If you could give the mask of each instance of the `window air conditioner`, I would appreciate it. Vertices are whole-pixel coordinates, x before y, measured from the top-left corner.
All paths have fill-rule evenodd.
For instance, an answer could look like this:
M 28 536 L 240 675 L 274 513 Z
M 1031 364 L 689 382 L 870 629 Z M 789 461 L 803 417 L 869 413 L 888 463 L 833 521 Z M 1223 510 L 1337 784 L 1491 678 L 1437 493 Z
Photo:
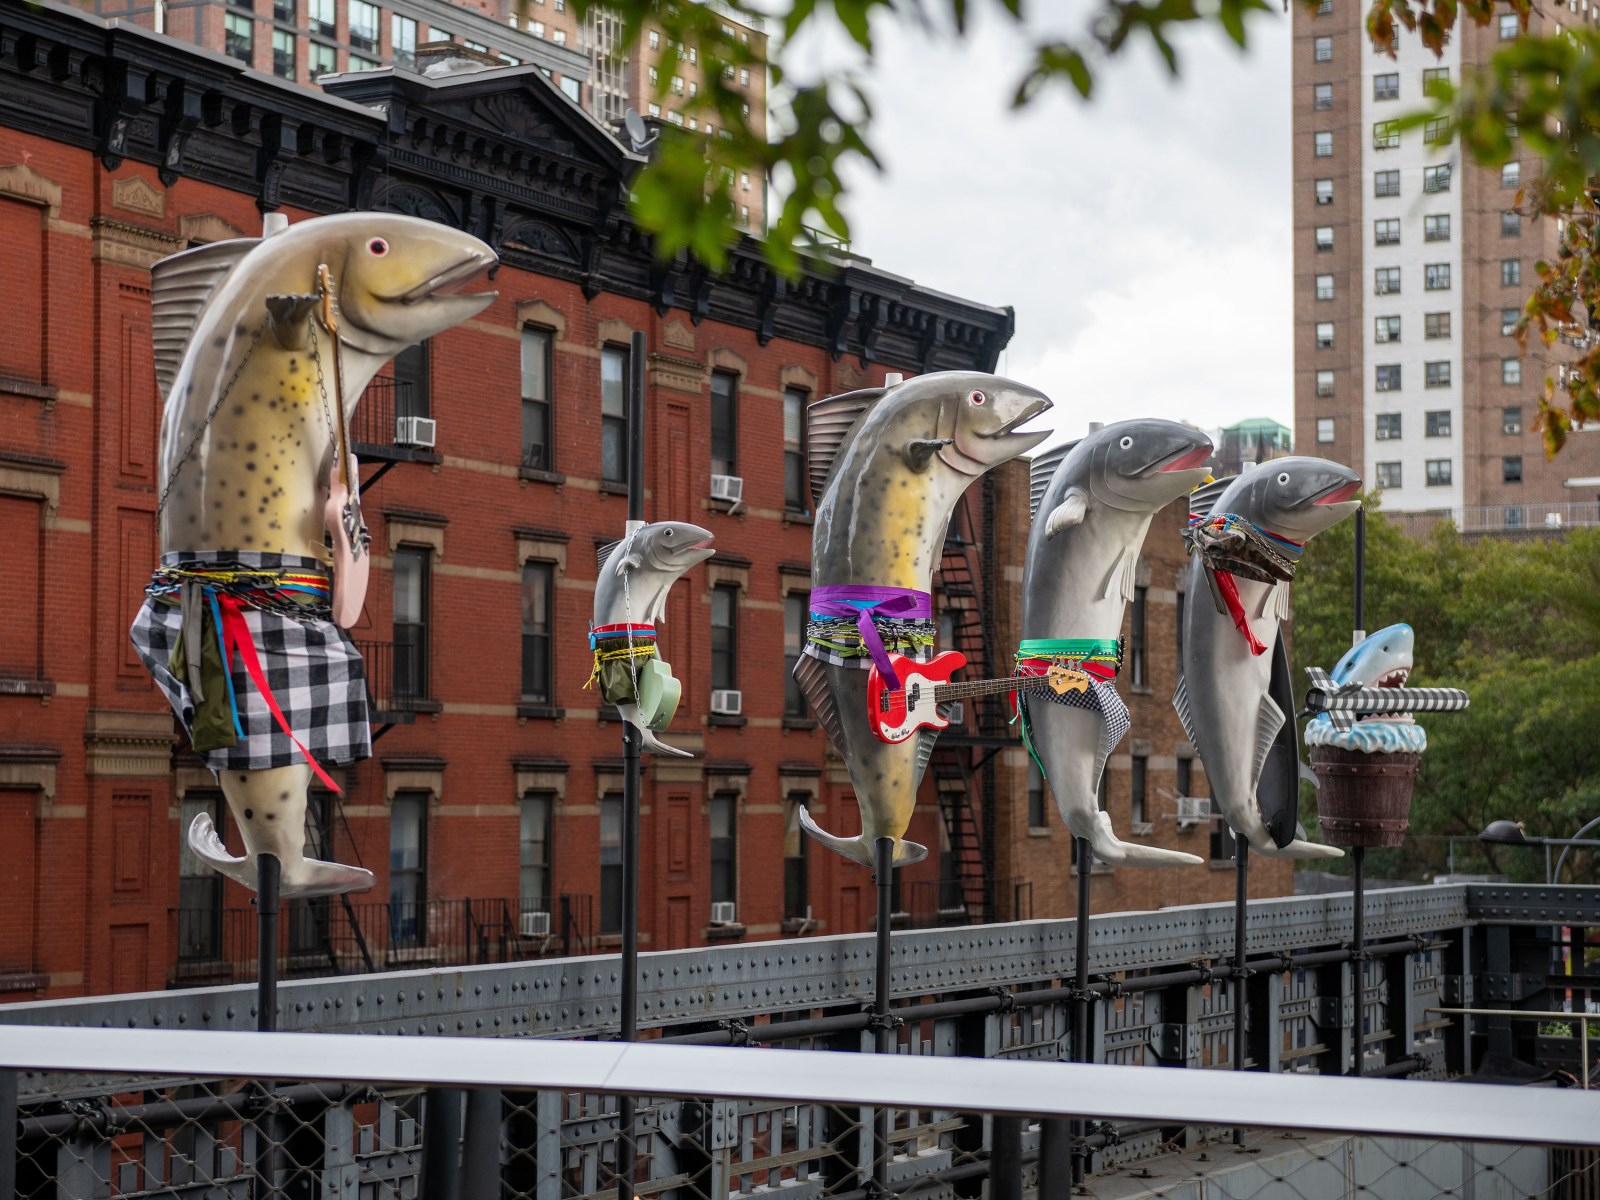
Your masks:
M 1211 802 L 1209 798 L 1203 797 L 1179 796 L 1177 800 L 1178 809 L 1177 822 L 1180 829 L 1186 829 L 1210 820 L 1212 816 Z
M 396 422 L 395 445 L 432 449 L 436 442 L 436 421 L 430 418 L 416 417 L 397 417 Z
M 710 709 L 714 715 L 739 716 L 742 711 L 742 692 L 738 690 L 726 689 L 714 689 L 711 694 Z
M 529 911 L 520 914 L 519 927 L 519 935 L 524 938 L 549 937 L 551 929 L 551 914 L 546 911 Z
M 711 904 L 711 912 L 710 923 L 715 926 L 733 925 L 736 921 L 736 903 L 729 901 L 716 901 Z
M 742 501 L 743 478 L 738 476 L 712 474 L 711 479 L 711 499 L 737 504 Z

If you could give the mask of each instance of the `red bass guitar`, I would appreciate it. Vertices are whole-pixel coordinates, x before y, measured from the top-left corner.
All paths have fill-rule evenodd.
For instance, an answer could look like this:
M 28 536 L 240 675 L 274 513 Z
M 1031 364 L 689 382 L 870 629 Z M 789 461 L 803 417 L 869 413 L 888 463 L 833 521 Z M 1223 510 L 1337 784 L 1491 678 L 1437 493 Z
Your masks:
M 868 716 L 876 737 L 887 743 L 901 743 L 921 728 L 944 729 L 950 723 L 939 715 L 937 705 L 965 698 L 1023 690 L 1051 689 L 1058 694 L 1087 690 L 1091 678 L 1087 673 L 1059 664 L 1051 666 L 1043 676 L 1019 676 L 951 683 L 950 676 L 966 664 L 966 656 L 954 651 L 940 653 L 924 664 L 891 652 L 888 657 L 901 686 L 897 691 L 890 688 L 876 666 L 870 669 L 868 684 Z

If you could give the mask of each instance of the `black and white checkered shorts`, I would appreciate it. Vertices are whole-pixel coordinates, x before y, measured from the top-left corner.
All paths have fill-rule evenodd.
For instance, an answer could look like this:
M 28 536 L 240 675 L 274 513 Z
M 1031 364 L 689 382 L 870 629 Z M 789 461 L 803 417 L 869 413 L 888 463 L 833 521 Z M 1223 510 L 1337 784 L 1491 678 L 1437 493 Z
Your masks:
M 295 735 L 323 766 L 348 764 L 371 756 L 371 746 L 364 661 L 346 633 L 328 619 L 306 621 L 248 608 L 243 613 L 273 695 Z M 235 746 L 199 755 L 212 770 L 256 770 L 300 764 L 305 760 L 280 727 L 237 657 L 230 670 L 244 736 Z M 181 638 L 181 615 L 178 606 L 146 599 L 129 631 L 132 643 L 186 729 L 192 729 L 195 707 L 186 682 L 170 672 L 169 661 Z M 234 563 L 253 568 L 325 571 L 324 565 L 296 556 L 232 551 L 164 554 L 163 565 Z

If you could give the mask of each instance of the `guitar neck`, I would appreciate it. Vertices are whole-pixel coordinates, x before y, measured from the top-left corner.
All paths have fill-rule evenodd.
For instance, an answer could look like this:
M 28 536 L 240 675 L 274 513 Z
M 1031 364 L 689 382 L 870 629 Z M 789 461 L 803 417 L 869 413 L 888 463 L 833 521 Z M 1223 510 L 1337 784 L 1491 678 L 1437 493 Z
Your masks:
M 995 694 L 1019 690 L 1036 690 L 1049 685 L 1049 677 L 1045 675 L 1033 676 L 1018 676 L 962 682 L 936 686 L 934 690 L 935 703 L 939 703 L 971 697 Z

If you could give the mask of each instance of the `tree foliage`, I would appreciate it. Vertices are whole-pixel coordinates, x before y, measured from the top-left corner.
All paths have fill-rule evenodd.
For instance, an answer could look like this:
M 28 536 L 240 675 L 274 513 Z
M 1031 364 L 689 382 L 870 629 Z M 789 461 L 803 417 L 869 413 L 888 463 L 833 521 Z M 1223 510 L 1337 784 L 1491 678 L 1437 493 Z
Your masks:
M 1523 878 L 1542 879 L 1543 861 L 1532 851 L 1480 846 L 1474 838 L 1492 819 L 1524 820 L 1530 834 L 1563 838 L 1600 811 L 1600 746 L 1592 734 L 1600 715 L 1600 530 L 1577 530 L 1557 539 L 1466 538 L 1446 524 L 1426 539 L 1411 538 L 1375 510 L 1367 521 L 1365 619 L 1369 632 L 1403 620 L 1416 634 L 1414 685 L 1465 687 L 1473 701 L 1466 713 L 1424 716 L 1429 742 L 1421 761 L 1407 844 L 1395 851 L 1370 851 L 1368 865 L 1375 874 L 1420 879 L 1445 869 L 1449 836 L 1458 837 L 1457 870 L 1492 869 Z M 1330 666 L 1349 648 L 1353 615 L 1354 521 L 1347 521 L 1314 539 L 1301 561 L 1294 589 L 1294 656 L 1297 682 L 1308 665 Z

